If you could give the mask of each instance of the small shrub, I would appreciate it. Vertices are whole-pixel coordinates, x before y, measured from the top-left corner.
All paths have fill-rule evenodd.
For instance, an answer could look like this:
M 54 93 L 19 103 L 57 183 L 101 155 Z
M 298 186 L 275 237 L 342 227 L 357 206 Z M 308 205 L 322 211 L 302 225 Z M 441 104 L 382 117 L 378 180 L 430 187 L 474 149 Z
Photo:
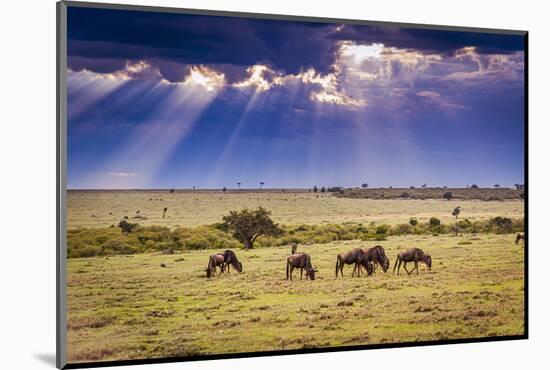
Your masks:
M 97 246 L 89 245 L 77 251 L 79 257 L 92 257 L 97 256 L 101 254 L 101 248 Z
M 117 239 L 111 239 L 106 242 L 102 247 L 102 254 L 133 254 L 138 252 L 138 247 L 129 245 L 127 242 Z
M 185 241 L 185 244 L 184 244 L 187 249 L 195 250 L 204 249 L 208 249 L 210 246 L 210 244 L 206 238 L 200 237 L 194 237 L 190 239 Z
M 391 229 L 391 234 L 395 235 L 399 235 L 412 234 L 413 232 L 413 227 L 409 224 L 405 223 L 403 224 L 399 224 L 395 226 Z
M 376 234 L 386 234 L 390 228 L 390 226 L 385 224 L 384 224 L 376 227 Z
M 454 197 L 453 196 L 452 192 L 446 192 L 443 194 L 443 198 L 445 198 L 446 200 L 450 200 Z
M 429 221 L 429 226 L 433 228 L 438 227 L 440 226 L 441 222 L 438 218 L 434 217 L 431 217 Z
M 418 220 L 416 218 L 412 218 L 409 220 L 409 224 L 414 227 L 418 225 Z
M 498 217 L 492 218 L 490 222 L 493 227 L 495 232 L 498 233 L 508 233 L 512 232 L 512 228 L 513 224 L 511 219 L 506 217 L 496 216 Z
M 129 223 L 128 221 L 124 220 L 123 220 L 119 222 L 118 227 L 121 228 L 122 232 L 127 233 L 129 233 L 136 229 L 139 225 L 136 223 Z

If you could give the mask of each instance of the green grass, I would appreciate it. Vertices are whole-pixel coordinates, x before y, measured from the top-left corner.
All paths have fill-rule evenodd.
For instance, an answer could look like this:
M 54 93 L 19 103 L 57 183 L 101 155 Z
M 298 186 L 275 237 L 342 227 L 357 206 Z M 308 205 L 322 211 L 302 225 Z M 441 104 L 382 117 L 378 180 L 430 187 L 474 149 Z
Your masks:
M 70 259 L 68 265 L 68 358 L 70 362 L 133 359 L 175 356 L 382 343 L 398 343 L 419 341 L 523 334 L 524 303 L 523 248 L 514 244 L 514 235 L 479 234 L 466 237 L 419 235 L 395 236 L 382 243 L 393 265 L 397 251 L 411 247 L 420 247 L 432 255 L 433 267 L 430 272 L 421 264 L 419 275 L 395 275 L 378 271 L 371 277 L 351 278 L 351 266 L 344 267 L 345 278 L 334 278 L 335 257 L 337 253 L 361 246 L 372 246 L 374 242 L 344 241 L 319 245 L 299 246 L 299 250 L 308 252 L 319 271 L 316 281 L 299 280 L 299 272 L 292 283 L 285 279 L 285 260 L 290 248 L 274 247 L 236 252 L 243 263 L 244 272 L 227 274 L 219 278 L 206 279 L 203 270 L 212 251 L 196 251 L 172 255 L 150 254 Z

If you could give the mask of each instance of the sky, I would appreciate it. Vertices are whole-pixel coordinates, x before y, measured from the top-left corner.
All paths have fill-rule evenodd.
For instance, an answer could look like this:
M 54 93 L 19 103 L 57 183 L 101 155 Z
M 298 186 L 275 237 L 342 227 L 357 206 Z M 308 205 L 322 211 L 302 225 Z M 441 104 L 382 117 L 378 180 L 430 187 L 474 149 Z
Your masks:
M 461 188 L 469 184 L 510 186 L 524 182 L 524 38 L 519 35 L 433 30 L 374 25 L 356 25 L 68 7 L 68 84 L 68 187 L 74 189 L 218 188 L 259 188 L 262 181 L 265 188 L 304 188 L 327 186 L 355 187 L 367 182 L 370 187 L 448 186 Z

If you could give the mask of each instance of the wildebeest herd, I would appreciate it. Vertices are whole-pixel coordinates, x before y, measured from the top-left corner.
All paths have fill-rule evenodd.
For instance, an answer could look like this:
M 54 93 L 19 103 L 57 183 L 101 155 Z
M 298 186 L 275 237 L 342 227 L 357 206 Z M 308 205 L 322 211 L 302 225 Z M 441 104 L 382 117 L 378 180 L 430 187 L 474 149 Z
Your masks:
M 356 248 L 345 253 L 337 254 L 336 261 L 335 275 L 343 277 L 343 269 L 345 265 L 354 265 L 352 277 L 357 276 L 359 277 L 363 268 L 364 268 L 369 276 L 380 266 L 385 273 L 389 268 L 390 262 L 382 246 L 378 245 L 370 248 Z M 292 281 L 292 274 L 294 269 L 300 269 L 300 279 L 302 279 L 304 271 L 306 272 L 306 279 L 315 280 L 315 274 L 318 270 L 312 265 L 311 258 L 309 254 L 297 251 L 297 244 L 293 243 L 291 247 L 291 255 L 287 257 L 286 270 L 286 278 Z M 430 255 L 418 248 L 411 248 L 398 254 L 394 265 L 393 272 L 394 274 L 397 267 L 397 274 L 399 275 L 401 264 L 409 276 L 415 269 L 418 275 L 419 272 L 417 263 L 422 262 L 431 270 L 432 260 Z M 206 270 L 205 268 L 207 278 L 212 277 L 217 271 L 217 267 L 221 268 L 218 276 L 225 272 L 229 273 L 231 266 L 239 272 L 243 271 L 242 263 L 238 259 L 235 253 L 231 250 L 225 250 L 224 252 L 211 255 Z M 410 262 L 414 263 L 414 268 L 409 271 L 406 264 Z

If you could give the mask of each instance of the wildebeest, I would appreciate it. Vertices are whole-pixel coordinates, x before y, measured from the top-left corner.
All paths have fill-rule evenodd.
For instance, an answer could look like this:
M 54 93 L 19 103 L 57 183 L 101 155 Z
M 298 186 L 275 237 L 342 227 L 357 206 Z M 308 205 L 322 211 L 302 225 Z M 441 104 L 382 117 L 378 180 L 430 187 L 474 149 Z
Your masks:
M 358 267 L 359 273 L 363 267 L 366 269 L 367 273 L 368 276 L 372 275 L 372 274 L 374 270 L 373 263 L 369 260 L 366 258 L 364 258 L 359 262 Z
M 209 260 L 207 268 L 205 269 L 206 273 L 206 277 L 209 278 L 213 275 L 212 274 L 217 272 L 217 268 L 219 265 L 221 272 L 220 270 L 219 276 L 223 272 L 224 272 L 225 263 L 224 262 L 224 258 L 223 254 L 214 254 L 209 257 Z
M 519 241 L 524 241 L 525 243 L 525 235 L 523 234 L 518 233 L 516 237 L 515 244 L 518 245 Z
M 382 266 L 383 271 L 386 272 L 390 266 L 390 262 L 388 258 L 385 253 L 384 247 L 378 245 L 371 248 L 363 248 L 366 257 L 368 261 L 373 263 L 373 268 L 375 272 L 378 265 Z
M 233 266 L 240 274 L 242 271 L 242 264 L 237 258 L 236 254 L 231 250 L 225 250 L 222 254 L 224 258 L 224 264 L 227 269 L 227 272 L 230 273 L 230 266 Z
M 315 274 L 316 270 L 314 268 L 311 263 L 311 259 L 309 255 L 305 253 L 298 253 L 292 255 L 287 258 L 286 275 L 287 281 L 289 278 L 292 282 L 292 273 L 294 268 L 300 268 L 301 275 L 299 279 L 302 279 L 304 269 L 306 272 L 306 279 L 315 280 Z
M 393 272 L 394 273 L 397 266 L 397 273 L 399 276 L 399 270 L 401 266 L 401 263 L 404 263 L 404 268 L 409 275 L 416 269 L 418 275 L 419 272 L 418 269 L 418 262 L 422 262 L 426 264 L 429 270 L 431 270 L 432 261 L 431 256 L 424 253 L 421 249 L 417 248 L 412 248 L 398 254 L 394 267 Z M 407 270 L 406 265 L 409 262 L 414 262 L 415 267 L 411 271 Z
M 352 273 L 352 277 L 355 276 L 356 270 L 358 270 L 358 277 L 360 274 L 360 267 L 359 265 L 365 256 L 364 249 L 357 248 L 342 254 L 338 254 L 336 260 L 336 265 L 335 274 L 337 278 L 339 271 L 343 278 L 343 270 L 344 264 L 354 264 L 354 268 Z
M 292 243 L 291 248 L 291 253 L 292 255 L 296 254 L 297 250 L 297 243 Z

